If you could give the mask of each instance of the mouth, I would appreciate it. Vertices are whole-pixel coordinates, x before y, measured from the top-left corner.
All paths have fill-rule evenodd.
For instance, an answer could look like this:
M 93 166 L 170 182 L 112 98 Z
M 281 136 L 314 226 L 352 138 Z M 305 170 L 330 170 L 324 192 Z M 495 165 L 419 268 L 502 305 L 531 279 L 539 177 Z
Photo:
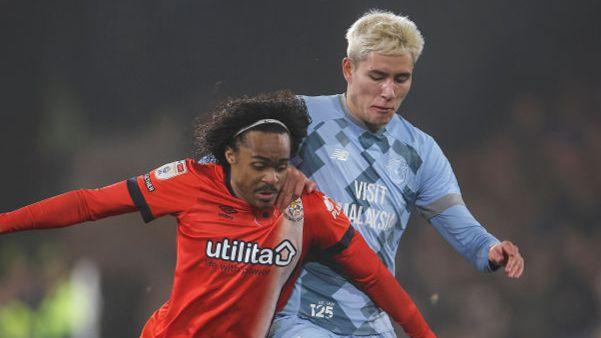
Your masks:
M 380 106 L 376 105 L 372 105 L 371 107 L 378 112 L 384 113 L 388 113 L 392 111 L 393 111 L 393 109 L 392 107 Z
M 261 201 L 266 202 L 268 202 L 275 198 L 277 194 L 277 190 L 273 189 L 260 189 L 255 192 L 255 196 Z

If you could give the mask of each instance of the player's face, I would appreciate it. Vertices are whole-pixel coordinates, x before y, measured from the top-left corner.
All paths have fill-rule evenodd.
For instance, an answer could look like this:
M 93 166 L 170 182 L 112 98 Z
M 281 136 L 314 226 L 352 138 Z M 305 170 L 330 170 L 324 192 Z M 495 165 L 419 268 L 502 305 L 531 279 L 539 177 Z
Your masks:
M 364 60 L 353 62 L 347 58 L 343 59 L 342 68 L 347 84 L 346 100 L 352 116 L 366 125 L 370 131 L 375 132 L 387 124 L 391 119 L 410 90 L 414 65 L 411 55 L 407 52 L 397 56 L 389 56 L 371 52 Z
M 244 141 L 239 143 L 237 150 L 227 149 L 225 155 L 231 169 L 231 185 L 237 196 L 243 199 L 253 206 L 261 209 L 273 206 L 284 181 L 285 181 L 290 154 L 290 139 L 287 133 L 280 134 L 271 132 L 251 131 L 246 133 Z

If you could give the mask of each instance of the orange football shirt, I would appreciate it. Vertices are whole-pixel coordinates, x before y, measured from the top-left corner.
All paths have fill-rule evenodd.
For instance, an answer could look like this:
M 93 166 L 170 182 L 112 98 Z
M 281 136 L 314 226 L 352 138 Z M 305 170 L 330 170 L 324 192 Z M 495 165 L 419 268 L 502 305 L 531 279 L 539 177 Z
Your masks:
M 232 195 L 225 184 L 226 179 L 223 167 L 212 164 L 199 164 L 191 159 L 168 164 L 150 173 L 128 181 L 128 191 L 146 221 L 169 214 L 177 217 L 177 260 L 172 292 L 169 300 L 153 314 L 142 331 L 142 337 L 261 337 L 267 334 L 283 286 L 309 251 L 320 252 L 332 247 L 341 240 L 348 231 L 352 231 L 349 222 L 335 205 L 320 193 L 309 194 L 294 202 L 282 213 L 275 209 L 264 211 L 253 208 L 243 200 Z

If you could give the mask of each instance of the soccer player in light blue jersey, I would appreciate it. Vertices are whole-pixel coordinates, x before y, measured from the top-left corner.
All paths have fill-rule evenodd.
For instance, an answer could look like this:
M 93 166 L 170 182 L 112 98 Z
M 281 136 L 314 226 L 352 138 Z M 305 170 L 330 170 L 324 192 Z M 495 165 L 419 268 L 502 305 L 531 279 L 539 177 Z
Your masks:
M 348 43 L 347 55 L 342 62 L 342 71 L 348 85 L 345 94 L 313 97 L 303 96 L 312 119 L 307 136 L 296 160 L 297 167 L 323 191 L 339 202 L 353 225 L 364 237 L 392 273 L 396 270 L 394 261 L 399 241 L 407 225 L 413 205 L 432 224 L 445 240 L 479 271 L 490 272 L 502 266 L 508 278 L 519 278 L 524 270 L 524 261 L 516 245 L 508 241 L 502 242 L 486 231 L 472 215 L 463 202 L 459 186 L 448 160 L 432 137 L 421 131 L 396 113 L 411 87 L 413 68 L 423 49 L 424 39 L 414 23 L 407 18 L 383 11 L 370 11 L 355 22 L 349 29 L 346 36 Z M 389 318 L 365 295 L 335 271 L 315 261 L 306 265 L 285 308 L 275 316 L 270 333 L 271 337 L 334 337 L 349 336 L 396 337 Z

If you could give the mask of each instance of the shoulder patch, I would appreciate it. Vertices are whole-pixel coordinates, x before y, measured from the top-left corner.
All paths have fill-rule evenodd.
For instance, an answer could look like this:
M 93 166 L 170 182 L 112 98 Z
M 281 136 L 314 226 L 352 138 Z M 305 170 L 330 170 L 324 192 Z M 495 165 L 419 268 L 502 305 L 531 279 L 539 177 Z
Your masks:
M 324 205 L 325 205 L 328 212 L 331 213 L 332 216 L 335 220 L 342 211 L 341 207 L 334 201 L 326 195 L 323 195 L 323 199 Z
M 173 162 L 162 166 L 154 171 L 155 177 L 161 180 L 165 180 L 187 173 L 188 169 L 185 160 L 181 160 L 179 161 Z

